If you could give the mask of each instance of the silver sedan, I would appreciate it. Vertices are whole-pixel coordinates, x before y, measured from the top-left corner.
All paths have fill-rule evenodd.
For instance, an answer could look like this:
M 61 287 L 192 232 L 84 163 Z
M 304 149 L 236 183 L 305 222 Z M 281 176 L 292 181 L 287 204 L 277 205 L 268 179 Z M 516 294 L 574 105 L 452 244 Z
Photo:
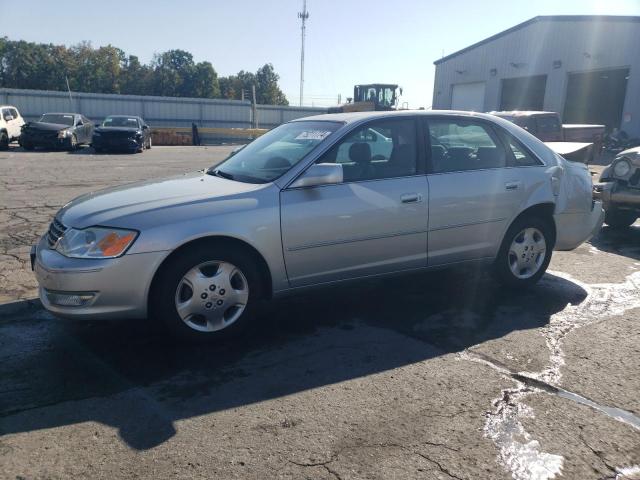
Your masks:
M 324 115 L 298 120 L 279 126 L 240 150 L 214 169 L 82 195 L 62 208 L 31 254 L 43 306 L 60 317 L 98 319 L 149 317 L 184 338 L 205 339 L 235 334 L 250 325 L 263 300 L 326 284 L 453 265 L 485 263 L 505 285 L 519 287 L 534 285 L 547 269 L 553 251 L 574 249 L 601 227 L 604 213 L 600 201 L 593 202 L 591 176 L 584 165 L 566 161 L 524 130 L 495 116 L 469 113 L 405 111 Z

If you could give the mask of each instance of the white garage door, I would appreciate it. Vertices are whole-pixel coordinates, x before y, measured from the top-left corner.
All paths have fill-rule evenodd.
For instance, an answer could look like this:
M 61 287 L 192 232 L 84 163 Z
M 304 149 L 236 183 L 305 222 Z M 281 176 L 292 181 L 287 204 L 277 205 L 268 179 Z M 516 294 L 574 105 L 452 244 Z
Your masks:
M 463 110 L 480 112 L 484 111 L 485 82 L 478 82 L 476 83 L 458 84 L 453 86 L 451 108 L 454 110 Z

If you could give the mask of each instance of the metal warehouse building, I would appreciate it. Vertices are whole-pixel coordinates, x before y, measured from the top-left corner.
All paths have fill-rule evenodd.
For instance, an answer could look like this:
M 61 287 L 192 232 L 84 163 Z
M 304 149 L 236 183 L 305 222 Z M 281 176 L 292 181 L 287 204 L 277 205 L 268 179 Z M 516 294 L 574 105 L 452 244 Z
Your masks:
M 433 108 L 481 111 L 502 110 L 542 110 L 559 112 L 564 123 L 593 123 L 604 124 L 610 129 L 619 128 L 634 136 L 640 136 L 640 17 L 606 16 L 538 16 L 436 61 Z

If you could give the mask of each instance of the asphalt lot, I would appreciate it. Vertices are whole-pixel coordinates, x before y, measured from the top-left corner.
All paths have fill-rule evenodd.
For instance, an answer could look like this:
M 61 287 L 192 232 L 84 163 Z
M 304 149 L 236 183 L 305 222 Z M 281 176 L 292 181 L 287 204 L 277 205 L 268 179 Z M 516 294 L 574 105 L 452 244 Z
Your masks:
M 571 252 L 555 253 L 549 272 L 537 287 L 527 292 L 507 293 L 481 272 L 451 271 L 374 281 L 362 285 L 327 289 L 276 302 L 251 337 L 224 345 L 198 346 L 177 345 L 157 333 L 152 319 L 146 322 L 67 322 L 54 319 L 40 307 L 28 259 L 29 247 L 44 232 L 56 210 L 77 195 L 111 185 L 199 169 L 220 161 L 232 147 L 156 147 L 140 155 L 95 155 L 87 148 L 75 153 L 0 151 L 0 478 L 307 478 L 490 479 L 569 478 L 573 479 L 640 478 L 640 223 L 623 233 L 605 229 L 590 242 Z

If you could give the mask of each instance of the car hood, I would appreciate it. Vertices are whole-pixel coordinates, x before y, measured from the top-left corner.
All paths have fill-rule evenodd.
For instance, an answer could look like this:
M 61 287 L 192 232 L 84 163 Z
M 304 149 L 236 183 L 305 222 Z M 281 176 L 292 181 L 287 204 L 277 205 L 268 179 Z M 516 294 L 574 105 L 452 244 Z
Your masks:
M 135 133 L 140 131 L 140 129 L 139 128 L 129 127 L 96 127 L 95 132 L 103 133 L 116 132 L 126 132 Z
M 183 208 L 192 206 L 206 207 L 215 204 L 225 205 L 224 200 L 236 199 L 242 195 L 265 187 L 265 184 L 253 184 L 238 182 L 216 177 L 201 171 L 162 179 L 134 183 L 90 193 L 78 197 L 63 207 L 56 216 L 64 225 L 76 228 L 84 228 L 97 225 L 140 229 L 152 223 L 166 223 L 175 210 L 181 209 L 180 216 L 188 215 L 190 210 L 199 212 L 202 208 Z M 142 219 L 143 214 L 148 218 Z
M 25 127 L 30 129 L 44 131 L 57 131 L 65 129 L 72 128 L 72 126 L 63 124 L 58 124 L 42 122 L 29 122 Z

